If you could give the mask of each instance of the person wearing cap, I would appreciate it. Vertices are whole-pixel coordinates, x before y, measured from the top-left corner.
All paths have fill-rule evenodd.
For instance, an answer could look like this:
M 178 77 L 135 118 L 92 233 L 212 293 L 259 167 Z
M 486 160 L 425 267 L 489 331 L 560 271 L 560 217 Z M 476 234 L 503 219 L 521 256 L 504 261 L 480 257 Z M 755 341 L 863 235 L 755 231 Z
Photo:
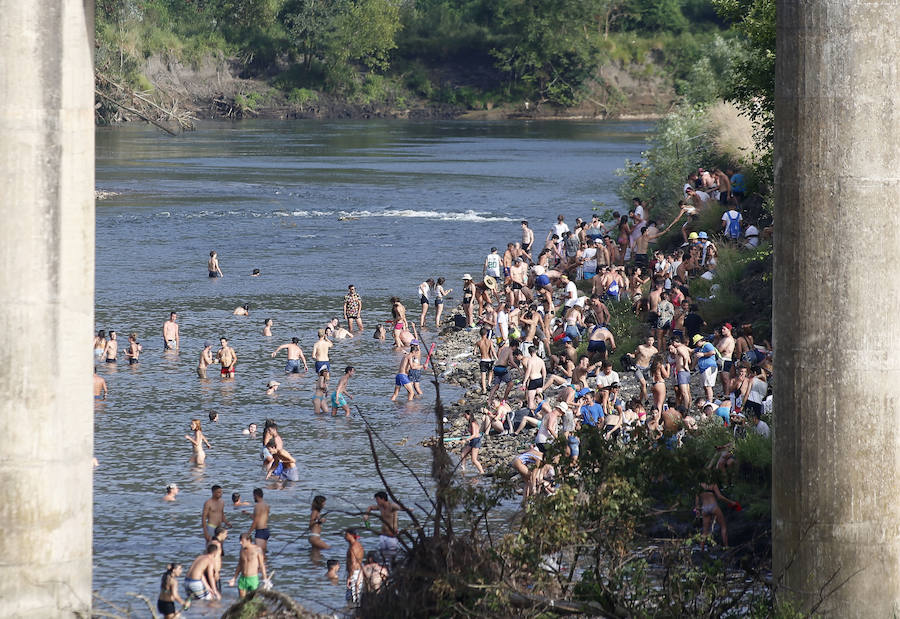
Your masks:
M 712 343 L 705 341 L 702 335 L 696 334 L 692 339 L 694 350 L 693 354 L 694 360 L 693 365 L 702 373 L 702 384 L 704 388 L 707 401 L 713 401 L 713 387 L 715 386 L 718 369 L 716 358 L 716 350 Z
M 265 387 L 267 388 L 266 395 L 273 395 L 277 390 L 280 385 L 280 383 L 274 380 L 270 380 Z
M 292 337 L 291 342 L 279 346 L 271 354 L 272 358 L 275 358 L 280 350 L 287 349 L 287 361 L 283 372 L 288 374 L 300 372 L 300 363 L 302 359 L 304 371 L 308 371 L 308 364 L 302 349 L 299 345 L 300 341 L 298 337 Z
M 733 336 L 733 326 L 729 323 L 725 323 L 718 331 L 713 344 L 718 351 L 723 363 L 721 375 L 721 381 L 724 393 L 727 394 L 731 392 L 731 386 L 733 363 L 733 354 L 735 347 L 735 340 Z
M 175 501 L 177 495 L 179 491 L 177 484 L 171 483 L 166 486 L 166 493 L 163 498 L 163 500 L 168 502 Z

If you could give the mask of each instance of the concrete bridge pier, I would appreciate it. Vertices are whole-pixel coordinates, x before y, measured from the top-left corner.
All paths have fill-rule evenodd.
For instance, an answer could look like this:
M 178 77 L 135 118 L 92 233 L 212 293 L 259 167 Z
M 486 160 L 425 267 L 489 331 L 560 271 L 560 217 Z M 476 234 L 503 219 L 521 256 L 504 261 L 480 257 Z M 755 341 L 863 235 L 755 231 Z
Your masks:
M 92 480 L 93 406 L 91 388 L 92 361 L 90 352 L 93 323 L 94 224 L 93 0 L 0 0 L 0 261 L 0 513 L 0 617 L 48 617 L 90 616 L 92 584 Z
M 780 599 L 794 599 L 806 610 L 816 606 L 822 615 L 842 617 L 887 617 L 900 615 L 900 270 L 900 63 L 900 13 L 895 2 L 872 0 L 779 0 L 776 85 L 776 180 L 774 326 L 777 384 L 774 435 L 773 541 L 775 574 L 784 576 Z

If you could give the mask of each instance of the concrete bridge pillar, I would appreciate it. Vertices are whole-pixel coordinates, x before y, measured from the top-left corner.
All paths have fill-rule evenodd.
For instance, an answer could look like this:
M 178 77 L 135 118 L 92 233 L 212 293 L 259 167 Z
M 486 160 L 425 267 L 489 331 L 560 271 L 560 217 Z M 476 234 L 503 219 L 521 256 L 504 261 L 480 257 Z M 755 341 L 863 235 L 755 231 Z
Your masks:
M 900 270 L 900 45 L 900 13 L 895 2 L 872 0 L 778 0 L 775 178 L 776 182 L 774 320 L 777 383 L 774 440 L 773 541 L 775 574 L 784 574 L 781 599 L 797 599 L 806 610 L 818 604 L 822 615 L 845 617 L 888 617 L 900 614 Z
M 56 617 L 89 616 L 91 607 L 92 479 L 93 407 L 91 385 L 92 361 L 90 352 L 93 323 L 94 227 L 93 0 L 0 0 L 0 261 L 0 513 L 0 615 L 7 617 Z

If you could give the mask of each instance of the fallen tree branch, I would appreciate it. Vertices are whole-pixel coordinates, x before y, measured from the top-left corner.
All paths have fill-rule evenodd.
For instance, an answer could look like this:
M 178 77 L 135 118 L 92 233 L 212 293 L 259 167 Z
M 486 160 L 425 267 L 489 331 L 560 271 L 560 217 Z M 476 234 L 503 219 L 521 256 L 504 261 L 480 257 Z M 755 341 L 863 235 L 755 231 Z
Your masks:
M 97 89 L 95 89 L 95 94 L 105 100 L 128 112 L 129 112 L 154 125 L 173 136 L 177 136 L 177 134 L 167 127 L 143 113 L 135 109 L 125 105 L 108 96 Z

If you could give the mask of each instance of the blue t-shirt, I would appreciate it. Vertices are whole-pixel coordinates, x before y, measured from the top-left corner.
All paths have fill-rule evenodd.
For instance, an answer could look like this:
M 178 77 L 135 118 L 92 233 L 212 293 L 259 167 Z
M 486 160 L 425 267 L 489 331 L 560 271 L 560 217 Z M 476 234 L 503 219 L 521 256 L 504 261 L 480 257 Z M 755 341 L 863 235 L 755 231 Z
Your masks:
M 730 425 L 730 414 L 731 410 L 730 407 L 720 407 L 716 409 L 715 414 L 720 417 L 725 421 L 726 426 Z
M 582 420 L 585 425 L 596 427 L 599 421 L 605 417 L 602 406 L 597 403 L 595 403 L 589 406 L 582 406 L 581 410 L 582 414 Z
M 741 193 L 745 192 L 745 176 L 741 173 L 735 173 L 730 179 L 732 187 L 732 191 Z
M 697 367 L 701 370 L 705 370 L 712 367 L 716 367 L 717 363 L 715 355 L 711 355 L 706 357 L 702 357 L 698 360 Z M 700 352 L 704 354 L 716 350 L 711 342 L 705 342 L 700 349 Z

